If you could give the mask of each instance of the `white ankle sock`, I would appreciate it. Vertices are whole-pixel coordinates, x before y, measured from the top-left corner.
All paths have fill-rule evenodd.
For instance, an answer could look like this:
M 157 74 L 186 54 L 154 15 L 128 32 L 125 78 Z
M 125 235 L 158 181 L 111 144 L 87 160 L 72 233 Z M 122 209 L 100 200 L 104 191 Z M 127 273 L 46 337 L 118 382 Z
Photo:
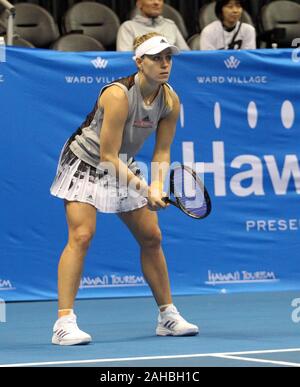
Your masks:
M 173 306 L 172 302 L 171 304 L 159 305 L 159 309 L 160 313 L 166 312 L 165 311 L 169 308 L 167 307 Z M 160 309 L 165 308 L 165 310 L 163 311 Z

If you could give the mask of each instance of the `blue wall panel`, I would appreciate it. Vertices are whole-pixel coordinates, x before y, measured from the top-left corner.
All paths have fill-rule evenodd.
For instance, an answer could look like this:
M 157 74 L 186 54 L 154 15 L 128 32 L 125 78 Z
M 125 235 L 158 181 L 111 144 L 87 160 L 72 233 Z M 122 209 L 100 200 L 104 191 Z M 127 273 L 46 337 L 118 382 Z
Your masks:
M 204 179 L 213 200 L 213 212 L 206 220 L 198 221 L 186 217 L 173 207 L 160 214 L 160 223 L 164 237 L 163 243 L 168 262 L 173 292 L 177 294 L 195 294 L 213 292 L 255 291 L 300 289 L 300 270 L 299 266 L 300 230 L 299 204 L 300 184 L 299 152 L 300 136 L 300 88 L 299 83 L 300 63 L 292 59 L 292 50 L 256 50 L 258 51 L 190 52 L 174 58 L 173 72 L 170 82 L 181 98 L 182 108 L 176 136 L 172 149 L 172 161 L 192 162 Z M 0 219 L 0 298 L 8 300 L 56 299 L 56 277 L 58 260 L 67 238 L 63 202 L 50 196 L 49 189 L 55 172 L 60 150 L 67 137 L 79 126 L 92 107 L 102 86 L 106 83 L 136 71 L 130 54 L 109 52 L 93 53 L 61 53 L 56 51 L 7 48 L 5 63 L 0 63 L 0 152 L 1 156 L 0 191 L 1 214 Z M 88 255 L 78 297 L 111 297 L 149 295 L 150 291 L 140 271 L 138 247 L 130 234 L 115 215 L 99 215 L 96 234 Z M 148 140 L 137 159 L 149 165 L 154 138 Z

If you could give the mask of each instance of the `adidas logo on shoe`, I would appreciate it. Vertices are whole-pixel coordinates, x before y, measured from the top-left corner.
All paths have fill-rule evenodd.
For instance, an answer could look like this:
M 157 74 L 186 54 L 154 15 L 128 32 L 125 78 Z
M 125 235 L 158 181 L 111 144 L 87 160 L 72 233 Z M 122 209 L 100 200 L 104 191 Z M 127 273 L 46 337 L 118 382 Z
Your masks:
M 91 336 L 84 332 L 79 329 L 76 320 L 76 316 L 74 313 L 69 315 L 59 318 L 56 322 L 53 328 L 52 344 L 61 345 L 71 345 L 88 344 L 91 340 Z
M 195 325 L 188 322 L 181 316 L 174 305 L 171 305 L 166 308 L 166 310 L 160 313 L 158 319 L 158 324 L 156 330 L 156 334 L 159 336 L 193 336 L 199 334 L 199 328 Z

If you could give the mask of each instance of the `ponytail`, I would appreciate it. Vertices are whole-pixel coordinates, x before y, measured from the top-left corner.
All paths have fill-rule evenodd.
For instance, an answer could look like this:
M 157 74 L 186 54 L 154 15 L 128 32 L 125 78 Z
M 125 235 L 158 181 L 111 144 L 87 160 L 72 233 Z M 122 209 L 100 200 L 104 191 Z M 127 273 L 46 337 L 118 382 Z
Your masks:
M 170 110 L 172 110 L 174 105 L 173 98 L 173 93 L 167 84 L 163 84 L 162 86 L 163 88 L 164 102 L 166 107 Z

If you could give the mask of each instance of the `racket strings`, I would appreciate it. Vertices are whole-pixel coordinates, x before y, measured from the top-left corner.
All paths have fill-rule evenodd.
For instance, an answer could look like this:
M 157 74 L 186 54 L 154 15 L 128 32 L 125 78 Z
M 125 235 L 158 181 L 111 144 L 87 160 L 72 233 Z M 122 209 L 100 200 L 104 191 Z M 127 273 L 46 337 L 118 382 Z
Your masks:
M 174 170 L 173 181 L 173 185 L 174 195 L 179 203 L 183 210 L 192 215 L 199 218 L 204 216 L 207 212 L 207 204 L 205 196 L 203 184 L 191 173 L 183 168 L 179 168 Z

